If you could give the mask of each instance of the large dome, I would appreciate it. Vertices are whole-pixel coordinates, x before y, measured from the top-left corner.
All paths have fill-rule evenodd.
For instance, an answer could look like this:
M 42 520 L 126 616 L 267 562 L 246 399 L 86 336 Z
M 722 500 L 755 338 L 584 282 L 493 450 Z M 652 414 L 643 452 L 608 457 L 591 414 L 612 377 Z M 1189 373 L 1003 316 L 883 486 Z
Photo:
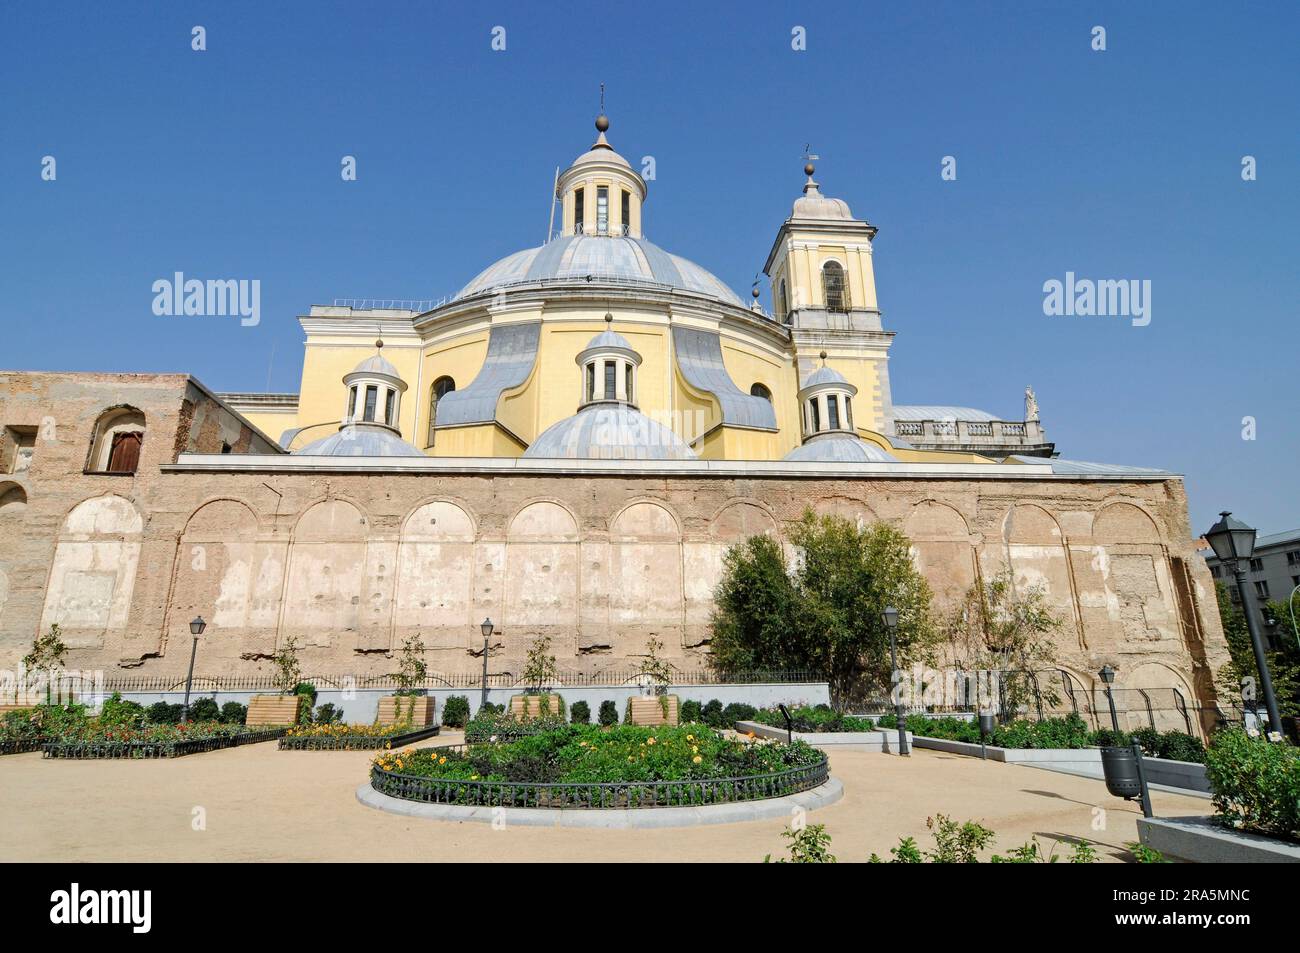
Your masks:
M 610 402 L 589 404 L 577 413 L 556 423 L 539 435 L 522 456 L 529 458 L 653 460 L 677 460 L 696 459 L 696 455 L 672 430 L 657 423 L 629 406 Z
M 542 246 L 515 253 L 495 262 L 460 290 L 456 297 L 460 299 L 513 285 L 560 279 L 656 284 L 706 295 L 736 306 L 744 307 L 738 296 L 716 276 L 693 262 L 667 252 L 644 239 L 625 237 L 585 236 L 578 235 L 557 238 Z

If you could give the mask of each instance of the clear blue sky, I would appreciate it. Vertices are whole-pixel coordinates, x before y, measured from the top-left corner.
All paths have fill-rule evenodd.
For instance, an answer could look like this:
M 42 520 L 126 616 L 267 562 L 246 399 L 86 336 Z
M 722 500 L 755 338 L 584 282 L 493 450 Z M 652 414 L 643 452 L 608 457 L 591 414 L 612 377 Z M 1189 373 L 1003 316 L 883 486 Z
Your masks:
M 630 158 L 657 157 L 645 224 L 650 239 L 711 269 L 744 295 L 800 187 L 803 143 L 812 142 L 823 188 L 880 227 L 875 257 L 884 322 L 896 332 L 891 373 L 897 403 L 964 403 L 1015 417 L 1025 384 L 1035 386 L 1049 435 L 1068 458 L 1160 466 L 1187 474 L 1195 531 L 1227 507 L 1265 532 L 1297 527 L 1297 223 L 1299 215 L 1297 4 L 1085 3 L 597 3 L 10 3 L 0 8 L 0 367 L 192 372 L 215 389 L 250 390 L 271 390 L 298 389 L 302 335 L 295 315 L 336 297 L 436 298 L 453 292 L 493 259 L 544 239 L 552 174 L 590 144 L 599 82 L 607 82 L 612 144 Z M 153 316 L 151 282 L 179 270 L 192 277 L 260 278 L 263 322 Z M 1152 323 L 1141 329 L 1120 318 L 1044 317 L 1042 283 L 1065 275 L 1152 280 Z M 359 181 L 340 180 L 341 156 L 357 156 Z M 1241 181 L 1241 156 L 1257 157 L 1258 181 Z M 792 26 L 807 27 L 808 51 L 790 50 Z M 1107 27 L 1107 52 L 1090 50 L 1092 26 Z M 942 156 L 958 158 L 958 180 L 940 180 Z M 190 28 L 206 27 L 208 51 L 190 50 Z M 43 155 L 57 157 L 57 182 L 40 180 Z M 493 26 L 506 27 L 507 51 L 489 49 Z M 1257 418 L 1257 440 L 1240 439 L 1245 415 Z

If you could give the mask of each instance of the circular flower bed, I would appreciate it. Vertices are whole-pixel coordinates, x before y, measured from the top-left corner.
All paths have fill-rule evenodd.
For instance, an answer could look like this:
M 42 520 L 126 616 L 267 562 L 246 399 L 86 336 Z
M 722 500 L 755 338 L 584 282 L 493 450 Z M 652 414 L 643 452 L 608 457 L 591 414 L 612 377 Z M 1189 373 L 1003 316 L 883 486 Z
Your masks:
M 398 747 L 439 734 L 439 726 L 412 726 L 409 722 L 403 721 L 391 725 L 338 723 L 302 725 L 289 728 L 284 737 L 280 738 L 278 746 L 280 750 L 360 750 Z
M 822 785 L 829 778 L 826 756 L 805 743 L 731 740 L 704 725 L 692 724 L 675 727 L 622 726 L 605 729 L 595 726 L 569 725 L 516 740 L 381 754 L 372 764 L 371 785 L 379 793 L 422 802 L 467 805 L 560 808 L 632 808 L 712 804 L 786 796 Z

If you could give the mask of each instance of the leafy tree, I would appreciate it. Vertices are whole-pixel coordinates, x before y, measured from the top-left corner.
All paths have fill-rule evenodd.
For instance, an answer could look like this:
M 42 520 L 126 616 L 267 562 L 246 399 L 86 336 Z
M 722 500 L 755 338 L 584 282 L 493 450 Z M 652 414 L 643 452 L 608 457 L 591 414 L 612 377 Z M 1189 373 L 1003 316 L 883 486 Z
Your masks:
M 558 669 L 555 656 L 550 653 L 551 640 L 549 636 L 539 636 L 534 641 L 528 653 L 521 677 L 532 693 L 540 693 L 547 686 L 558 678 Z
M 1047 604 L 1046 591 L 1040 585 L 1017 586 L 1011 568 L 1004 568 L 991 578 L 978 582 L 968 590 L 949 627 L 949 647 L 956 667 L 970 671 L 988 671 L 1006 673 L 1002 677 L 1004 707 L 1014 709 L 1032 702 L 1034 685 L 1028 674 L 1052 667 L 1055 663 L 1057 638 L 1063 622 Z M 1053 688 L 1039 684 L 1044 705 L 1055 707 L 1061 700 Z
M 808 509 L 789 534 L 800 555 L 792 567 L 777 540 L 758 535 L 730 548 L 725 556 L 722 580 L 717 588 L 712 623 L 713 664 L 723 673 L 751 670 L 809 670 L 827 679 L 836 706 L 843 707 L 861 691 L 889 687 L 891 671 L 889 634 L 882 620 L 882 610 L 890 604 L 900 611 L 896 639 L 901 662 L 928 649 L 933 640 L 929 586 L 912 562 L 908 537 L 882 521 L 863 527 L 838 516 L 818 516 Z
M 34 641 L 32 650 L 22 658 L 22 664 L 29 672 L 44 671 L 46 675 L 45 684 L 47 705 L 52 701 L 52 693 L 55 676 L 54 670 L 61 667 L 68 650 L 61 638 L 61 627 L 56 623 L 51 625 L 47 635 L 37 637 Z
M 1216 592 L 1220 616 L 1231 659 L 1216 674 L 1216 688 L 1226 701 L 1241 702 L 1242 680 L 1248 677 L 1258 680 L 1259 675 L 1244 612 L 1231 598 L 1229 588 L 1223 582 L 1216 582 Z M 1300 715 L 1300 649 L 1287 637 L 1290 632 L 1289 614 L 1285 603 L 1269 603 L 1262 614 L 1279 620 L 1284 626 L 1277 650 L 1265 652 L 1280 712 L 1284 715 Z M 1264 710 L 1264 701 L 1256 686 L 1256 701 L 1262 714 Z
M 301 668 L 298 656 L 298 648 L 294 637 L 288 636 L 282 646 L 272 657 L 272 661 L 276 669 L 275 676 L 275 682 L 282 694 L 293 694 L 301 678 Z
M 394 678 L 398 686 L 397 695 L 413 694 L 415 689 L 423 683 L 427 673 L 427 666 L 424 660 L 425 647 L 418 634 L 411 636 L 404 641 L 399 658 L 399 666 Z

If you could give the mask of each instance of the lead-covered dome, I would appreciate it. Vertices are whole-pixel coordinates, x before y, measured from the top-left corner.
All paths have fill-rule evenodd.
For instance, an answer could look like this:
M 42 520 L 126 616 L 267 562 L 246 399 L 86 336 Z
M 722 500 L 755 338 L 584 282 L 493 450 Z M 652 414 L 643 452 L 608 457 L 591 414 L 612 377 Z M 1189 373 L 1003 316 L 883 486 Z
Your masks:
M 336 433 L 313 442 L 295 451 L 293 455 L 308 456 L 397 457 L 421 457 L 426 456 L 420 450 L 403 440 L 390 428 L 381 424 L 358 422 L 346 425 Z
M 783 459 L 787 461 L 820 462 L 899 462 L 897 458 L 877 446 L 849 433 L 841 432 L 829 432 L 811 436 L 799 447 L 788 453 Z
M 492 264 L 461 289 L 457 295 L 458 299 L 512 286 L 544 281 L 563 280 L 660 285 L 705 295 L 739 307 L 743 306 L 738 296 L 721 280 L 698 264 L 668 252 L 642 238 L 592 235 L 573 235 L 556 238 L 542 246 L 514 253 Z
M 522 455 L 527 458 L 649 460 L 693 460 L 697 456 L 675 432 L 652 420 L 624 403 L 594 403 L 585 407 L 576 414 L 553 425 L 539 435 Z

